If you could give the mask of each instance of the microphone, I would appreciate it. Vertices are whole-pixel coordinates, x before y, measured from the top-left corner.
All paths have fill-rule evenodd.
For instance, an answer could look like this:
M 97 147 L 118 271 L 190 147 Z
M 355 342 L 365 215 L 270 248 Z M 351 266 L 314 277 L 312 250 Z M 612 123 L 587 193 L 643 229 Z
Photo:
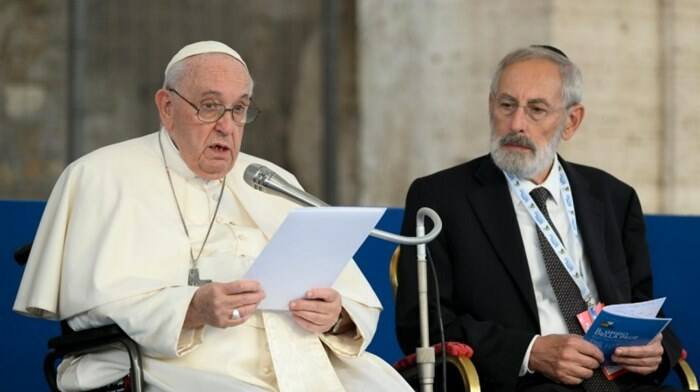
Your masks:
M 290 184 L 280 176 L 264 165 L 252 163 L 245 169 L 243 177 L 246 183 L 255 189 L 270 194 L 277 195 L 299 204 L 310 207 L 327 207 L 328 204 L 308 193 Z
M 314 196 L 296 187 L 289 183 L 269 168 L 261 164 L 252 163 L 246 167 L 243 177 L 245 182 L 253 188 L 262 192 L 279 196 L 304 206 L 311 207 L 328 207 L 328 204 Z M 415 237 L 408 237 L 399 235 L 376 229 L 371 230 L 370 236 L 398 244 L 411 245 L 425 244 L 435 239 L 441 230 L 442 226 L 441 220 L 437 213 L 431 209 L 424 207 L 419 209 L 417 218 L 421 226 L 423 225 L 423 220 L 425 216 L 429 217 L 435 225 L 429 233 Z

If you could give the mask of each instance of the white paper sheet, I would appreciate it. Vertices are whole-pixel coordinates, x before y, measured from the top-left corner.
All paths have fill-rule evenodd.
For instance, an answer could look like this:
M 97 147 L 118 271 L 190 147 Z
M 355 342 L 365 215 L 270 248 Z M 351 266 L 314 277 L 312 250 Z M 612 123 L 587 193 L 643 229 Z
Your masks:
M 636 303 L 617 304 L 605 306 L 605 310 L 611 313 L 629 317 L 646 318 L 656 318 L 666 298 L 665 297 L 655 299 Z
M 256 280 L 260 282 L 266 294 L 266 298 L 259 304 L 258 309 L 267 310 L 288 310 L 288 305 L 291 300 L 303 297 L 305 292 L 313 288 L 331 287 L 343 269 L 381 218 L 385 208 L 341 207 L 325 207 L 321 208 L 300 208 L 291 212 L 242 279 Z

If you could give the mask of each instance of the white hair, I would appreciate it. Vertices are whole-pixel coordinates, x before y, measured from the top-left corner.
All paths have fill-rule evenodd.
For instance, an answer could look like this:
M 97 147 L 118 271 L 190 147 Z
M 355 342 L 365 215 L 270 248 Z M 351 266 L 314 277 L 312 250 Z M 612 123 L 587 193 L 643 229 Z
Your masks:
M 509 65 L 531 59 L 543 59 L 548 60 L 558 65 L 562 82 L 561 95 L 566 108 L 582 102 L 583 88 L 582 76 L 578 67 L 572 62 L 561 52 L 556 49 L 542 46 L 530 46 L 513 50 L 503 58 L 498 65 L 493 75 L 491 82 L 490 91 L 491 95 L 495 97 L 502 74 Z

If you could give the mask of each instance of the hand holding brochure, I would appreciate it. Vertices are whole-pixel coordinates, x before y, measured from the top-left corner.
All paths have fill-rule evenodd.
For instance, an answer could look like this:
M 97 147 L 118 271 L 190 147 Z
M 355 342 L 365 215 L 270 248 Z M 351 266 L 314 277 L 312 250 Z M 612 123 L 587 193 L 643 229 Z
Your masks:
M 602 308 L 588 329 L 584 337 L 588 341 L 600 348 L 605 357 L 604 372 L 609 379 L 615 378 L 623 369 L 612 362 L 611 357 L 616 348 L 622 346 L 642 346 L 647 344 L 670 323 L 671 318 L 658 318 L 656 317 L 666 298 L 657 299 L 638 303 L 609 305 Z

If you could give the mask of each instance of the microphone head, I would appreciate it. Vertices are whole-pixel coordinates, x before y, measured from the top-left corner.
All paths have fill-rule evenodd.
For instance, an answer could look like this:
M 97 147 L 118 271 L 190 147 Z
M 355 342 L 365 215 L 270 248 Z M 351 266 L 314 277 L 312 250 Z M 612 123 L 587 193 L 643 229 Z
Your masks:
M 286 180 L 264 165 L 254 163 L 248 165 L 244 171 L 243 177 L 245 182 L 250 186 L 259 191 L 269 194 L 280 196 L 303 206 L 310 206 L 314 207 L 327 206 L 327 204 L 314 196 L 307 193 L 293 185 L 289 184 Z
M 246 183 L 255 189 L 260 191 L 264 191 L 265 189 L 264 185 L 274 174 L 270 169 L 263 165 L 254 163 L 247 166 L 244 172 L 243 178 Z

